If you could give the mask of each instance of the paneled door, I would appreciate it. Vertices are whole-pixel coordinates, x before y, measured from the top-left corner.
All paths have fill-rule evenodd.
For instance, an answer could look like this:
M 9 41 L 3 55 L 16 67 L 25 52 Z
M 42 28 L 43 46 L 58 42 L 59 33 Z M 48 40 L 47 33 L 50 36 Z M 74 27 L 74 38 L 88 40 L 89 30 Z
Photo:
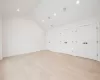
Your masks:
M 98 61 L 100 61 L 100 23 L 99 21 L 98 28 L 98 32 L 97 30 L 98 36 Z
M 89 24 L 91 25 L 84 26 L 84 25 L 77 28 L 76 38 L 77 40 L 77 44 L 74 45 L 74 53 L 77 55 L 75 56 L 80 56 L 86 58 L 97 60 L 97 56 L 98 54 L 97 49 L 98 51 L 97 46 L 97 32 L 96 25 L 94 24 Z
M 0 16 L 0 61 L 2 58 L 2 20 Z
M 73 33 L 74 35 L 73 30 L 74 29 L 70 28 L 68 29 L 66 31 L 66 29 L 62 32 L 64 32 L 63 38 L 62 42 L 63 40 L 63 45 L 61 46 L 63 50 L 63 52 L 68 54 L 73 55 L 73 42 L 72 44 L 73 38 Z

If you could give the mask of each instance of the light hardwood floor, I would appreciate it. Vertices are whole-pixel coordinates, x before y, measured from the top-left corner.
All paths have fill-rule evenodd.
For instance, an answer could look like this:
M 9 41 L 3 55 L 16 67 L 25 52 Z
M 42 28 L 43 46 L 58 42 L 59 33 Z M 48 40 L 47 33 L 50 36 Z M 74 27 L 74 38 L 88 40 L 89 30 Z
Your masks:
M 0 80 L 100 80 L 100 62 L 95 61 L 87 59 L 76 57 L 75 57 L 68 55 L 54 52 L 48 51 L 41 51 L 37 52 L 23 55 L 15 56 L 16 57 L 5 58 L 4 60 L 0 61 Z

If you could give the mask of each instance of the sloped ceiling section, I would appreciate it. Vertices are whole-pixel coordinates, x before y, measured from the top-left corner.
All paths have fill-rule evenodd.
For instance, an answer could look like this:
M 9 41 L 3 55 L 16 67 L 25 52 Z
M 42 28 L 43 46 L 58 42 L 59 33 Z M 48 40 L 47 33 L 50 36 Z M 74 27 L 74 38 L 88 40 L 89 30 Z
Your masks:
M 13 17 L 18 17 L 24 19 L 32 20 L 35 21 L 34 18 L 34 8 L 36 8 L 39 3 L 40 5 L 42 0 L 0 0 L 0 14 L 1 16 L 1 13 L 3 18 L 10 17 L 8 18 Z M 41 25 L 40 28 L 42 28 Z
M 2 8 L 1 11 L 2 9 L 2 14 L 5 16 L 13 16 L 24 17 L 22 18 L 26 17 L 35 18 L 32 16 L 34 16 L 33 12 L 34 14 L 34 9 L 40 2 L 41 4 L 41 0 L 0 0 L 1 6 L 0 7 Z
M 73 23 L 73 22 L 82 20 L 93 17 L 98 16 L 99 16 L 100 12 L 100 0 L 44 0 L 40 3 L 42 4 L 39 4 L 37 8 L 35 8 L 35 16 L 36 22 L 37 20 L 39 24 L 45 29 L 47 29 L 60 26 L 66 24 Z

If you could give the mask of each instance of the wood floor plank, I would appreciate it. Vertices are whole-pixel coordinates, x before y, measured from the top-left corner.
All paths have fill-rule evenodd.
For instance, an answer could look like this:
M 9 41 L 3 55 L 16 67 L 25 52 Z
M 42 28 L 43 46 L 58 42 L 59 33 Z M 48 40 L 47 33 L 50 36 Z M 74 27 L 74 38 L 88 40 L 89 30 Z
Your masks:
M 1 61 L 0 62 L 0 80 L 100 80 L 100 62 L 88 59 L 80 58 L 81 57 L 76 57 L 65 54 L 59 53 L 48 51 L 40 51 L 36 52 L 28 54 L 21 55 L 13 57 L 5 58 Z

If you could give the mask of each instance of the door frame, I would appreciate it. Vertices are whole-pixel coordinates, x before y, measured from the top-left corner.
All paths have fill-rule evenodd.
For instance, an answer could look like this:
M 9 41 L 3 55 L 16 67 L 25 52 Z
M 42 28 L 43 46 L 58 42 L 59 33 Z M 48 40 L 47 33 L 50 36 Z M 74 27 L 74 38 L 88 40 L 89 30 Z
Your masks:
M 0 16 L 0 60 L 2 60 L 2 16 Z

